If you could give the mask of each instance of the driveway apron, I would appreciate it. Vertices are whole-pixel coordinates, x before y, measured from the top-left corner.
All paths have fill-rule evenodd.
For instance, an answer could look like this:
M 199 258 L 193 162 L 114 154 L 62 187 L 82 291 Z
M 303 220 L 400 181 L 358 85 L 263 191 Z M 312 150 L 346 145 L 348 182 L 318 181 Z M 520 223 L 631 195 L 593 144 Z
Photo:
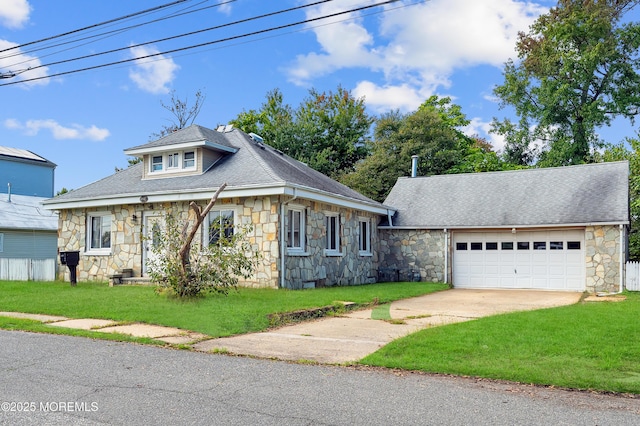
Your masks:
M 371 309 L 353 312 L 339 317 L 333 317 L 279 328 L 271 331 L 203 341 L 192 346 L 197 350 L 225 352 L 241 355 L 297 361 L 311 361 L 330 364 L 354 362 L 374 352 L 391 341 L 425 328 L 466 321 L 488 316 L 511 312 L 541 309 L 573 304 L 580 300 L 582 293 L 523 290 L 486 290 L 453 289 L 393 302 L 389 310 L 393 321 L 373 320 Z

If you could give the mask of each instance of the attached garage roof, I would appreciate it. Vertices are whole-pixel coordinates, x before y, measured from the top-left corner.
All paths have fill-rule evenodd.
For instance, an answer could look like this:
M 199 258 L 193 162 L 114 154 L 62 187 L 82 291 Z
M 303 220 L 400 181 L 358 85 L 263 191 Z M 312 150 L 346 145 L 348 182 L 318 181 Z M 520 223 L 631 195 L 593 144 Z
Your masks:
M 384 204 L 396 207 L 397 213 L 393 220 L 393 227 L 440 229 L 445 228 L 547 226 L 575 225 L 605 223 L 629 223 L 629 192 L 628 188 L 629 168 L 627 161 L 551 168 L 543 168 L 498 172 L 449 175 L 409 178 L 399 178 Z

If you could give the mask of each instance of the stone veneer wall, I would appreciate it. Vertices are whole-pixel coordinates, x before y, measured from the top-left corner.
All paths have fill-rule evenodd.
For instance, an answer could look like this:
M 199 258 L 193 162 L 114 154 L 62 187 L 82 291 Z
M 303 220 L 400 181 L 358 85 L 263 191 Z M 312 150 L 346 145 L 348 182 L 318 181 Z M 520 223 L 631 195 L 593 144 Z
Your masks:
M 586 275 L 586 290 L 593 293 L 598 292 L 614 292 L 620 290 L 620 262 L 626 262 L 623 251 L 624 233 L 621 233 L 619 226 L 613 225 L 597 226 L 586 226 L 585 237 Z
M 79 281 L 107 281 L 112 274 L 121 273 L 123 269 L 132 269 L 134 278 L 142 276 L 142 219 L 144 212 L 155 212 L 173 209 L 182 212 L 183 219 L 194 214 L 189 208 L 187 202 L 147 205 L 132 205 L 110 206 L 111 218 L 111 250 L 109 254 L 94 254 L 86 253 L 86 236 L 87 212 L 107 211 L 103 208 L 61 210 L 59 220 L 58 247 L 60 251 L 80 251 L 80 262 L 77 269 L 77 277 Z M 253 230 L 248 236 L 252 249 L 262 252 L 257 270 L 253 277 L 240 284 L 251 287 L 277 287 L 279 274 L 278 270 L 279 248 L 277 235 L 279 219 L 277 197 L 225 199 L 219 200 L 215 208 L 233 208 L 237 213 L 238 224 L 253 224 Z M 70 280 L 67 266 L 59 265 L 59 279 Z M 201 201 L 197 203 L 204 207 L 208 201 Z M 134 213 L 138 219 L 133 221 Z
M 377 249 L 379 245 L 377 225 L 378 217 L 372 214 L 345 208 L 341 208 L 323 203 L 297 199 L 294 203 L 298 206 L 304 206 L 306 210 L 306 241 L 304 254 L 287 254 L 285 260 L 285 284 L 287 288 L 298 289 L 303 288 L 308 282 L 316 286 L 353 285 L 376 282 L 378 260 Z M 325 255 L 326 241 L 326 212 L 335 212 L 339 214 L 340 222 L 340 256 Z M 359 251 L 359 223 L 361 218 L 368 218 L 370 223 L 371 249 L 371 255 L 361 255 Z
M 389 269 L 400 270 L 401 273 L 410 270 L 419 270 L 421 280 L 443 282 L 445 278 L 445 260 L 444 256 L 445 248 L 445 238 L 443 230 L 389 229 L 381 229 L 379 250 L 380 262 L 380 269 Z

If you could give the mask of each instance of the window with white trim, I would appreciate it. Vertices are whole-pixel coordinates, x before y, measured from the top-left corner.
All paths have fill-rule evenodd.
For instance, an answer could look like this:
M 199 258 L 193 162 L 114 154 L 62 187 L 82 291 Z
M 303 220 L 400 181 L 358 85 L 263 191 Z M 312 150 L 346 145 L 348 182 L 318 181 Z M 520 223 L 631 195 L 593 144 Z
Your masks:
M 193 151 L 187 151 L 189 152 L 184 152 L 183 161 L 183 167 L 184 169 L 195 168 L 195 152 Z
M 180 166 L 180 154 L 178 153 L 170 153 L 172 154 L 168 154 L 167 168 L 172 169 L 179 168 Z
M 371 234 L 370 223 L 369 219 L 364 219 L 360 218 L 359 221 L 359 255 L 364 256 L 371 255 Z
M 325 255 L 340 255 L 340 216 L 337 214 L 328 214 L 325 221 L 326 229 L 326 244 Z
M 210 210 L 208 222 L 208 241 L 209 245 L 217 244 L 222 236 L 226 239 L 231 238 L 234 234 L 234 221 L 235 213 L 234 209 L 222 209 L 220 210 Z
M 153 172 L 159 172 L 163 170 L 163 156 L 161 155 L 152 156 L 152 158 L 150 167 L 150 171 Z
M 111 245 L 111 213 L 90 213 L 87 217 L 87 251 L 99 253 L 110 253 Z
M 306 210 L 302 207 L 289 207 L 287 214 L 287 233 L 286 237 L 287 249 L 289 253 L 302 253 L 305 251 L 306 235 L 305 237 Z

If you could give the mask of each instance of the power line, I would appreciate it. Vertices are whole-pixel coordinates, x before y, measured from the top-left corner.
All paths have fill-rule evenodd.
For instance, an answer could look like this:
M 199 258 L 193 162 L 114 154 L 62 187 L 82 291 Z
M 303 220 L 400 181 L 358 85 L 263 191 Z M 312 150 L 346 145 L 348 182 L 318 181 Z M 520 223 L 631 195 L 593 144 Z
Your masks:
M 114 18 L 103 22 L 74 30 L 64 33 L 29 42 L 24 44 L 0 50 L 0 53 L 14 49 L 19 49 L 23 47 L 51 40 L 69 35 L 115 22 L 159 10 L 192 0 L 176 0 L 176 1 L 127 15 L 118 18 Z
M 180 12 L 174 13 L 157 19 L 126 27 L 100 33 L 54 44 L 35 48 L 6 55 L 0 56 L 0 60 L 16 56 L 25 55 L 43 50 L 80 42 L 84 40 L 89 40 L 104 36 L 102 39 L 106 38 L 114 34 L 119 34 L 133 29 L 171 19 L 194 13 L 235 2 L 236 0 L 227 0 L 212 5 L 190 10 L 193 6 L 184 9 Z M 53 55 L 71 49 L 66 49 L 46 55 L 38 56 L 41 58 Z M 19 45 L 14 47 L 0 51 L 1 52 L 20 48 Z M 27 60 L 10 65 L 11 67 L 26 62 L 31 60 Z M 203 0 L 199 4 L 205 3 L 210 0 Z M 80 47 L 89 43 L 85 43 L 74 47 Z M 63 37 L 63 35 L 59 35 L 51 38 Z M 33 43 L 28 43 L 21 46 L 24 46 Z
M 67 71 L 39 77 L 0 84 L 0 86 L 5 86 L 18 84 L 61 76 L 118 65 L 131 62 L 157 57 L 163 55 L 175 53 L 211 45 L 253 36 L 305 24 L 346 14 L 360 11 L 397 2 L 401 0 L 388 0 L 373 4 L 322 16 L 273 27 L 261 30 L 228 37 L 211 41 L 188 46 L 128 59 Z M 412 4 L 424 3 L 427 0 L 420 0 Z
M 24 72 L 34 70 L 40 68 L 67 63 L 90 58 L 100 56 L 147 45 L 176 39 L 201 33 L 223 28 L 252 21 L 285 13 L 329 2 L 335 0 L 320 0 L 313 3 L 286 9 L 231 22 L 224 24 L 207 28 L 178 35 L 155 40 L 119 48 L 97 53 L 40 65 L 23 70 L 15 71 L 13 72 L 14 76 Z

